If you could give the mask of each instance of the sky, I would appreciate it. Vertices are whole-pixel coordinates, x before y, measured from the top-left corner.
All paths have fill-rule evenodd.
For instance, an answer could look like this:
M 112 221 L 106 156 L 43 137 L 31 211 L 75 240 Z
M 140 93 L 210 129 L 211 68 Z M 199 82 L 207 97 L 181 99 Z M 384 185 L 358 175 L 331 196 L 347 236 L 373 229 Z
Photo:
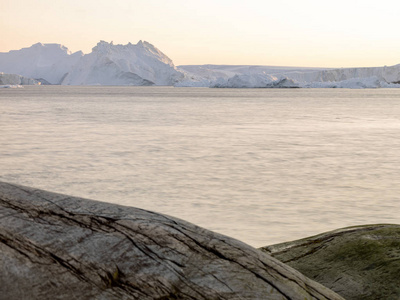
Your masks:
M 140 39 L 150 42 L 172 59 L 175 65 L 198 64 L 261 65 L 319 67 L 368 67 L 400 64 L 400 34 L 399 25 L 400 1 L 352 0 L 321 1 L 311 0 L 175 0 L 0 0 L 0 52 L 6 52 L 30 46 L 38 42 L 63 44 L 74 52 L 80 50 L 87 54 L 101 40 L 118 44 L 137 43 Z

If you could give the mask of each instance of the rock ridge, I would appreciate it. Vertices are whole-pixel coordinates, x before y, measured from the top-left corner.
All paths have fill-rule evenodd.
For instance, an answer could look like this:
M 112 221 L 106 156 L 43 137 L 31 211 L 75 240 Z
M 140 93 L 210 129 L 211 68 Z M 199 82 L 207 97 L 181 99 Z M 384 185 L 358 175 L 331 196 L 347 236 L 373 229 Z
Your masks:
M 268 255 L 237 240 L 204 229 L 179 219 L 144 210 L 63 195 L 17 185 L 0 182 L 0 264 L 2 268 L 0 275 L 0 295 L 7 299 L 196 299 L 344 299 L 335 293 Z

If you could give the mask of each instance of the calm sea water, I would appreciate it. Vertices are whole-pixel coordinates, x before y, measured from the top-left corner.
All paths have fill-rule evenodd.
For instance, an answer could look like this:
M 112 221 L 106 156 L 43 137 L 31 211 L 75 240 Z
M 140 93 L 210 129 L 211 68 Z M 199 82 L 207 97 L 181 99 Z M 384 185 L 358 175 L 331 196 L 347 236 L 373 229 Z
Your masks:
M 257 89 L 221 89 L 150 87 L 95 87 L 29 86 L 22 89 L 0 89 L 0 180 L 98 200 L 143 208 L 175 216 L 207 228 L 239 239 L 257 247 L 304 237 L 325 231 L 351 225 L 378 223 L 400 223 L 400 90 L 287 89 L 283 90 Z

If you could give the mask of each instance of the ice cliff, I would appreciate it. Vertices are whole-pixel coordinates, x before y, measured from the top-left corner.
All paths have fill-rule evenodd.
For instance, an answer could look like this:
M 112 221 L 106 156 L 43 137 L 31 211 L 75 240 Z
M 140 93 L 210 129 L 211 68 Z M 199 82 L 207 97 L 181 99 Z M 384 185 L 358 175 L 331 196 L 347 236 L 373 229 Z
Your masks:
M 300 82 L 301 83 L 324 82 L 336 82 L 348 80 L 358 78 L 358 79 L 377 78 L 379 81 L 389 83 L 400 83 L 400 64 L 388 67 L 386 66 L 382 67 L 360 68 L 343 68 L 324 70 L 306 73 L 302 72 L 294 72 L 290 74 L 291 78 Z
M 180 66 L 179 68 L 185 71 L 189 80 L 183 81 L 178 85 L 183 86 L 205 86 L 223 88 L 277 88 L 288 87 L 311 88 L 381 88 L 400 87 L 400 65 L 388 67 L 358 68 L 323 69 L 261 66 L 245 66 L 205 65 L 203 66 Z

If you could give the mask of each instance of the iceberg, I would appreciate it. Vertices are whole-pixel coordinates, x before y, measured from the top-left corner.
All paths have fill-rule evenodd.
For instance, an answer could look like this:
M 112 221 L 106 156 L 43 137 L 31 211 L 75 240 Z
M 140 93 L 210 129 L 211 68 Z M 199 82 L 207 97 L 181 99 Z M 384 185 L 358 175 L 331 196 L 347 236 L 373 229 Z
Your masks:
M 323 69 L 309 68 L 281 67 L 259 66 L 240 66 L 212 65 L 196 66 L 180 66 L 179 68 L 185 71 L 187 78 L 192 78 L 192 81 L 188 80 L 181 82 L 179 86 L 195 86 L 199 83 L 205 85 L 208 81 L 209 87 L 220 88 L 293 88 L 297 87 L 302 88 L 396 88 L 400 87 L 400 65 L 388 67 L 360 68 Z
M 176 67 L 171 59 L 153 45 L 145 41 L 140 41 L 136 44 L 116 45 L 111 42 L 100 41 L 89 54 L 84 54 L 80 51 L 73 53 L 64 46 L 59 44 L 45 44 L 37 43 L 28 48 L 0 53 L 0 71 L 9 74 L 15 74 L 45 84 L 80 85 L 123 85 L 146 86 L 154 85 L 161 86 L 192 87 L 237 88 L 390 88 L 398 88 L 400 83 L 400 65 L 368 68 L 313 68 L 247 65 L 189 65 Z M 17 79 L 9 84 L 23 84 L 24 79 Z
M 69 85 L 91 85 L 95 84 L 106 85 L 173 85 L 185 76 L 176 69 L 171 59 L 164 54 L 150 43 L 140 41 L 136 44 L 116 45 L 101 40 L 93 49 L 91 53 L 83 56 L 74 66 L 70 72 L 66 75 L 60 84 Z
M 23 86 L 21 85 L 0 85 L 0 88 L 23 88 Z
M 184 73 L 178 70 L 170 59 L 153 45 L 147 42 L 140 41 L 136 44 L 116 45 L 101 40 L 93 49 L 91 53 L 85 55 L 80 51 L 72 53 L 65 46 L 58 44 L 44 44 L 38 43 L 30 47 L 4 53 L 0 53 L 0 72 L 18 74 L 26 77 L 38 79 L 49 84 L 78 85 L 174 85 L 185 77 Z
M 0 86 L 7 87 L 26 85 L 40 85 L 41 83 L 40 81 L 30 78 L 15 74 L 8 74 L 0 73 Z
M 299 84 L 293 80 L 284 76 L 277 77 L 267 74 L 258 74 L 246 75 L 242 74 L 240 75 L 236 75 L 232 77 L 225 80 L 221 78 L 211 83 L 210 87 L 217 88 L 298 88 Z
M 284 76 L 277 77 L 267 74 L 259 74 L 245 75 L 234 75 L 233 77 L 226 79 L 220 78 L 208 85 L 213 88 L 347 88 L 352 89 L 375 88 L 400 88 L 400 83 L 389 83 L 376 76 L 361 78 L 357 77 L 343 80 L 331 81 L 314 81 L 306 82 L 308 81 L 299 82 L 291 78 Z
M 336 81 L 325 81 L 323 82 L 319 81 L 301 84 L 303 85 L 300 87 L 308 88 L 347 88 L 352 89 L 375 88 L 400 88 L 400 84 L 393 83 L 389 83 L 376 76 L 370 76 L 372 77 L 360 78 L 352 78 L 344 80 Z
M 280 77 L 284 76 L 289 78 L 291 73 L 298 72 L 306 73 L 319 71 L 326 69 L 318 68 L 309 68 L 289 67 L 267 66 L 243 65 L 185 65 L 181 66 L 178 66 L 178 69 L 186 74 L 186 80 L 179 83 L 182 86 L 193 86 L 192 82 L 207 82 L 214 85 L 217 81 L 226 80 L 236 75 L 259 76 L 268 75 L 276 77 Z
M 42 78 L 52 84 L 59 84 L 64 76 L 70 69 L 84 54 L 80 51 L 72 54 L 65 46 L 58 44 L 47 44 L 37 43 L 28 48 L 24 48 L 19 50 L 15 50 L 5 53 L 0 53 L 0 72 L 15 74 L 30 78 Z

